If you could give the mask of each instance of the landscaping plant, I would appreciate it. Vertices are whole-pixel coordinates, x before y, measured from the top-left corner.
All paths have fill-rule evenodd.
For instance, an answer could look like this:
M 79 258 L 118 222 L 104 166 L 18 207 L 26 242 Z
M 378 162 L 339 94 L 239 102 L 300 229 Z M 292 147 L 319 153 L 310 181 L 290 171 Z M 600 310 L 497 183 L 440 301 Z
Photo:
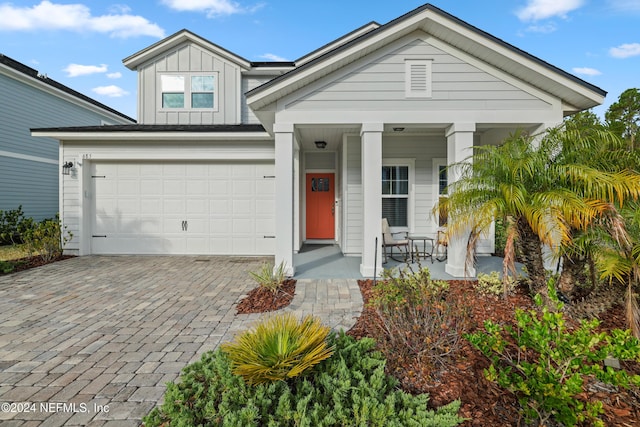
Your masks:
M 233 343 L 222 344 L 222 350 L 228 354 L 231 361 L 233 373 L 242 377 L 248 384 L 253 385 L 296 377 L 331 356 L 333 349 L 327 345 L 326 339 L 330 331 L 328 327 L 322 325 L 319 319 L 307 316 L 300 322 L 293 313 L 282 313 L 269 318 L 256 325 L 254 329 L 245 332 L 236 337 Z
M 573 426 L 584 421 L 589 421 L 595 426 L 605 426 L 599 417 L 603 412 L 603 406 L 601 401 L 584 401 L 579 398 L 588 383 L 595 380 L 620 387 L 640 384 L 640 375 L 629 375 L 626 371 L 604 366 L 604 360 L 611 357 L 619 359 L 640 361 L 640 342 L 627 331 L 612 330 L 610 334 L 596 332 L 598 320 L 582 321 L 576 329 L 570 329 L 566 326 L 561 304 L 558 300 L 551 280 L 548 285 L 549 296 L 555 305 L 552 310 L 544 305 L 540 295 L 536 295 L 535 300 L 541 311 L 517 309 L 515 313 L 516 326 L 506 325 L 502 326 L 489 321 L 485 321 L 485 330 L 464 336 L 492 362 L 485 372 L 486 377 L 515 394 L 521 406 L 523 414 L 529 422 L 539 421 L 539 425 L 545 425 L 551 419 L 566 426 Z
M 53 219 L 47 219 L 26 230 L 22 235 L 25 246 L 31 256 L 38 255 L 45 262 L 50 262 L 58 258 L 62 255 L 64 246 L 72 239 L 73 234 L 67 231 L 67 227 L 62 225 L 58 215 Z
M 516 282 L 512 277 L 507 277 L 505 282 L 500 277 L 499 273 L 495 271 L 488 274 L 484 273 L 477 273 L 477 283 L 476 288 L 480 293 L 500 296 L 512 292 L 515 288 Z
M 448 294 L 448 284 L 443 281 L 432 281 L 428 268 L 423 268 L 416 272 L 406 270 L 386 272 L 383 280 L 376 284 L 370 304 L 376 311 L 385 334 L 385 339 L 379 343 L 382 347 L 399 356 L 417 359 L 421 363 L 431 365 L 442 365 L 445 359 L 459 349 L 461 335 L 466 327 L 468 310 L 463 306 L 452 304 Z
M 34 226 L 34 222 L 32 218 L 25 218 L 21 204 L 17 209 L 5 211 L 0 210 L 0 244 L 16 244 L 22 241 L 21 237 L 24 232 L 30 229 Z
M 254 280 L 262 287 L 268 289 L 273 293 L 277 293 L 286 278 L 285 265 L 283 260 L 276 268 L 270 263 L 263 263 L 259 272 L 258 273 L 252 272 L 249 273 Z
M 372 351 L 375 345 L 372 339 L 362 339 L 357 341 L 341 333 L 328 335 L 329 347 L 336 348 L 333 356 L 317 365 L 310 376 L 300 376 L 284 381 L 270 382 L 253 386 L 232 373 L 232 364 L 227 353 L 221 350 L 205 353 L 199 361 L 185 367 L 178 383 L 169 383 L 163 405 L 153 410 L 144 420 L 145 427 L 164 426 L 218 426 L 323 427 L 327 426 L 416 427 L 443 427 L 459 425 L 463 420 L 457 415 L 459 407 L 458 400 L 435 410 L 427 409 L 428 396 L 424 394 L 413 396 L 398 390 L 396 380 L 384 374 L 385 361 L 380 353 Z

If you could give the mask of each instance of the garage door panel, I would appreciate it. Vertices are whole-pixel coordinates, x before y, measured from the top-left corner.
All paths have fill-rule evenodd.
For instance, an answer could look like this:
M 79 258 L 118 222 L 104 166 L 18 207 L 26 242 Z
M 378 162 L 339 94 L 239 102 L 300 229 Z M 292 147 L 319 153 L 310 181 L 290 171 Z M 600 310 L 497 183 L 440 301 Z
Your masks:
M 274 254 L 274 239 L 265 239 L 265 236 L 273 236 L 275 226 L 273 164 L 234 164 L 204 163 L 191 164 L 181 163 L 93 163 L 92 174 L 106 177 L 94 180 L 95 208 L 92 234 L 108 236 L 104 238 L 92 238 L 92 249 L 93 253 L 126 254 L 130 253 L 151 254 L 218 254 L 257 255 Z

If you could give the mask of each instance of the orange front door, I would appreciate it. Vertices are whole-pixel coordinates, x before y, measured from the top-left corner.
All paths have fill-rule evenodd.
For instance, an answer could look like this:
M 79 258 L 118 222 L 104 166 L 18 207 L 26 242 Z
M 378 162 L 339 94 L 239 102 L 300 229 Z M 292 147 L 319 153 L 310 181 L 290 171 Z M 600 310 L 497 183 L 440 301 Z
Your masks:
M 306 174 L 306 239 L 333 239 L 335 227 L 335 199 L 334 186 L 335 176 L 331 173 Z

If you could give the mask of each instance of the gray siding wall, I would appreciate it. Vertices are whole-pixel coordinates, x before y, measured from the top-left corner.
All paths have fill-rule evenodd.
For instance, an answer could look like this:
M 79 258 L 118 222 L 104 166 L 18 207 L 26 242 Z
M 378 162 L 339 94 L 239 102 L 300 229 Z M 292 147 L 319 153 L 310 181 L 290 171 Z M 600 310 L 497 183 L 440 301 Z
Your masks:
M 0 74 L 0 210 L 12 210 L 22 205 L 26 216 L 39 220 L 52 217 L 58 212 L 58 181 L 60 173 L 57 163 L 59 150 L 57 140 L 46 138 L 37 138 L 30 135 L 30 128 L 90 125 L 100 125 L 103 120 L 114 123 L 111 117 L 89 110 L 4 74 Z
M 184 44 L 165 55 L 146 65 L 139 70 L 139 121 L 144 124 L 239 124 L 241 119 L 238 115 L 241 96 L 241 86 L 239 69 L 237 65 L 203 50 L 193 44 Z M 215 72 L 217 96 L 217 105 L 212 111 L 200 110 L 165 110 L 161 109 L 160 80 L 159 75 L 163 72 L 175 73 L 184 72 Z
M 243 124 L 260 124 L 260 122 L 251 109 L 248 107 L 245 94 L 249 91 L 273 79 L 273 76 L 242 76 L 242 85 L 241 92 L 242 90 L 241 109 L 241 119 Z
M 431 214 L 437 196 L 434 192 L 433 158 L 447 158 L 446 138 L 436 136 L 404 136 L 384 135 L 383 140 L 383 161 L 395 159 L 413 159 L 415 163 L 414 180 L 410 193 L 413 200 L 413 211 L 409 213 L 413 218 L 413 232 L 419 234 L 436 235 L 437 226 Z M 362 214 L 361 144 L 360 137 L 355 135 L 347 137 L 346 160 L 346 192 L 344 196 L 345 214 L 345 253 L 356 254 L 362 252 Z
M 287 105 L 287 109 L 304 110 L 382 110 L 386 109 L 405 110 L 488 110 L 547 109 L 551 108 L 549 104 L 483 70 L 464 62 L 455 56 L 435 47 L 420 39 L 415 39 L 387 53 L 375 53 L 359 62 L 355 69 L 337 78 L 335 75 L 326 77 L 331 81 Z M 405 63 L 406 59 L 432 59 L 432 98 L 426 99 L 406 98 L 405 93 Z

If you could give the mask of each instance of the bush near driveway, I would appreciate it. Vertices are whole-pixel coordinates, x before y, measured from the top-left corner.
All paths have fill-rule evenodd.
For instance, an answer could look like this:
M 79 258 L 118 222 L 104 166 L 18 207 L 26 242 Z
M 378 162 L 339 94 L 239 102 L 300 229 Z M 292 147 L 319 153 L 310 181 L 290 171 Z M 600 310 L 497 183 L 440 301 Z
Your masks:
M 427 408 L 428 396 L 424 394 L 413 396 L 397 389 L 397 381 L 384 373 L 385 361 L 379 352 L 372 351 L 375 345 L 373 340 L 367 338 L 356 341 L 342 333 L 328 336 L 329 345 L 336 347 L 333 356 L 317 365 L 311 375 L 252 386 L 246 384 L 241 377 L 233 374 L 228 356 L 221 350 L 204 354 L 201 360 L 186 367 L 178 383 L 169 383 L 163 406 L 153 410 L 144 420 L 145 426 L 290 426 L 390 426 L 441 427 L 458 425 L 463 421 L 457 414 L 460 403 L 456 401 L 433 411 Z

